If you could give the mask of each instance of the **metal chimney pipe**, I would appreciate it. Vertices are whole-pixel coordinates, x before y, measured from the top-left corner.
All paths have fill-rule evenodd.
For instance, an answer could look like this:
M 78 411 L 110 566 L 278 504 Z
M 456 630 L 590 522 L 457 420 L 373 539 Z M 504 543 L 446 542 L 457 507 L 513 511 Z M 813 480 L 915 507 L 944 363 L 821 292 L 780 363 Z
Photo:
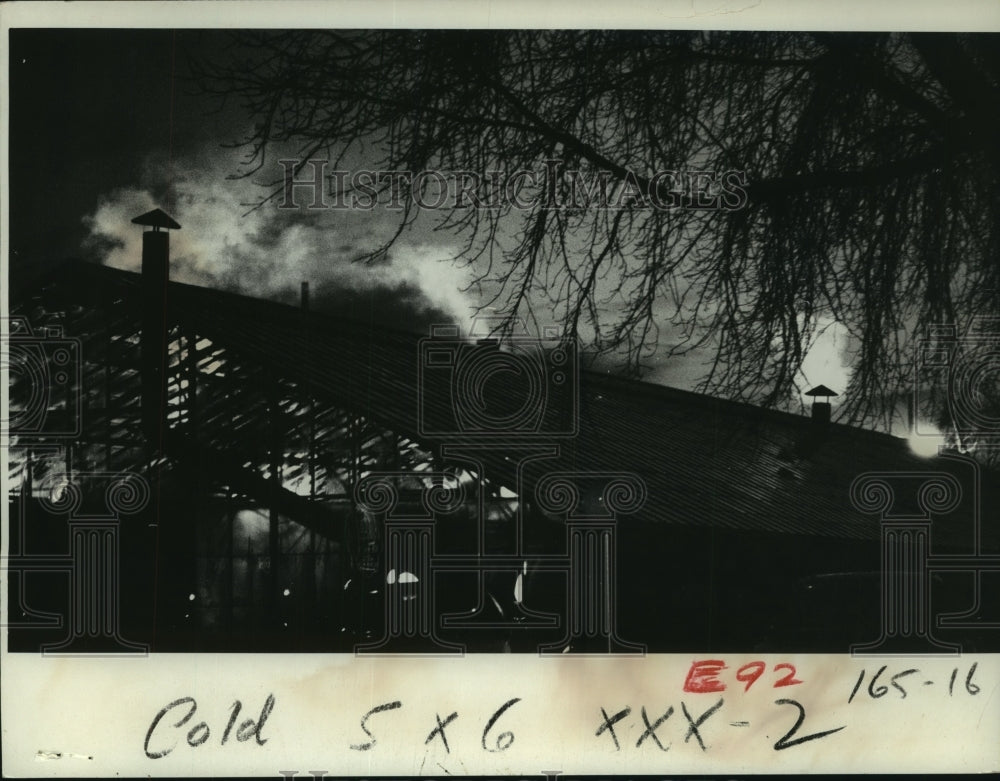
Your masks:
M 166 289 L 169 276 L 169 236 L 168 232 L 150 231 L 143 234 L 142 270 L 142 331 L 141 335 L 142 385 L 141 403 L 143 430 L 148 442 L 159 444 L 162 425 L 165 425 L 167 340 L 166 315 Z
M 141 413 L 143 433 L 148 443 L 158 449 L 162 449 L 162 438 L 166 425 L 166 411 L 167 351 L 168 333 L 166 303 L 167 284 L 169 280 L 169 233 L 165 229 L 181 227 L 161 210 L 156 209 L 133 219 L 133 223 L 153 228 L 143 233 L 141 288 L 141 301 L 142 305 L 140 347 L 141 359 Z

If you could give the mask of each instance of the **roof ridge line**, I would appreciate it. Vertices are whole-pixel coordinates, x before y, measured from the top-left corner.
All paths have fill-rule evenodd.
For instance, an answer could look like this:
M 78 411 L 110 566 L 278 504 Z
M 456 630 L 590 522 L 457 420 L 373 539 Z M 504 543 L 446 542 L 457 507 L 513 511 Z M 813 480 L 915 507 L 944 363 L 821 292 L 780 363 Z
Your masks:
M 582 374 L 598 385 L 605 383 L 627 386 L 630 391 L 654 395 L 681 397 L 690 402 L 719 407 L 738 413 L 751 413 L 785 423 L 803 427 L 813 425 L 809 416 L 676 387 L 618 375 L 596 369 L 581 369 Z M 303 309 L 294 305 L 267 298 L 260 298 L 234 291 L 177 281 L 170 281 L 169 286 L 192 291 L 198 294 L 213 294 L 286 311 L 289 315 L 304 316 L 316 321 L 334 323 L 356 329 L 361 328 L 398 337 L 402 336 L 417 341 L 430 335 L 384 325 L 367 323 L 339 315 Z M 112 274 L 125 278 L 138 280 L 141 276 L 140 272 L 117 268 L 94 262 L 70 258 L 58 266 L 93 269 L 93 273 Z M 906 441 L 904 437 L 863 427 L 830 421 L 828 425 L 831 431 L 867 436 L 897 443 Z

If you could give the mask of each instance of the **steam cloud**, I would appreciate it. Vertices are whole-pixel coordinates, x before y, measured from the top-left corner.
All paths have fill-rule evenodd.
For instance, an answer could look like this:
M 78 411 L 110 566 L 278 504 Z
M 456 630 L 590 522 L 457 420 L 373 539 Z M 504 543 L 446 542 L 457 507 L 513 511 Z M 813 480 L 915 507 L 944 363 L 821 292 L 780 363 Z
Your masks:
M 252 296 L 295 302 L 302 281 L 310 281 L 313 307 L 387 322 L 392 326 L 425 332 L 428 323 L 447 321 L 467 328 L 476 302 L 460 290 L 466 283 L 466 271 L 444 260 L 454 255 L 450 246 L 416 240 L 398 244 L 384 261 L 367 264 L 353 260 L 379 243 L 391 227 L 374 212 L 346 213 L 280 210 L 270 203 L 247 214 L 248 210 L 266 191 L 249 179 L 226 179 L 234 165 L 203 154 L 173 161 L 151 158 L 139 186 L 118 189 L 101 197 L 94 213 L 86 217 L 87 249 L 105 265 L 138 272 L 141 264 L 141 230 L 130 219 L 160 206 L 183 226 L 171 234 L 171 280 L 225 289 Z
M 130 219 L 160 205 L 184 227 L 171 235 L 171 279 L 295 304 L 302 281 L 310 281 L 312 308 L 425 334 L 432 323 L 456 322 L 467 334 L 479 300 L 463 290 L 472 279 L 470 270 L 447 261 L 456 251 L 432 232 L 411 231 L 409 242 L 401 238 L 385 261 L 365 264 L 353 261 L 364 251 L 381 243 L 396 226 L 378 211 L 280 210 L 272 203 L 246 213 L 267 191 L 249 179 L 227 179 L 239 162 L 205 151 L 174 161 L 150 155 L 140 185 L 116 190 L 101 198 L 95 212 L 84 219 L 89 232 L 87 247 L 106 265 L 138 272 L 141 262 L 141 230 Z M 847 333 L 840 324 L 828 318 L 818 324 L 818 336 L 807 356 L 798 380 L 810 384 L 822 382 L 842 391 L 850 380 Z M 703 348 L 676 358 L 665 358 L 663 346 L 650 357 L 646 381 L 691 389 L 697 385 L 711 357 Z M 669 321 L 671 312 L 664 311 L 662 321 Z

